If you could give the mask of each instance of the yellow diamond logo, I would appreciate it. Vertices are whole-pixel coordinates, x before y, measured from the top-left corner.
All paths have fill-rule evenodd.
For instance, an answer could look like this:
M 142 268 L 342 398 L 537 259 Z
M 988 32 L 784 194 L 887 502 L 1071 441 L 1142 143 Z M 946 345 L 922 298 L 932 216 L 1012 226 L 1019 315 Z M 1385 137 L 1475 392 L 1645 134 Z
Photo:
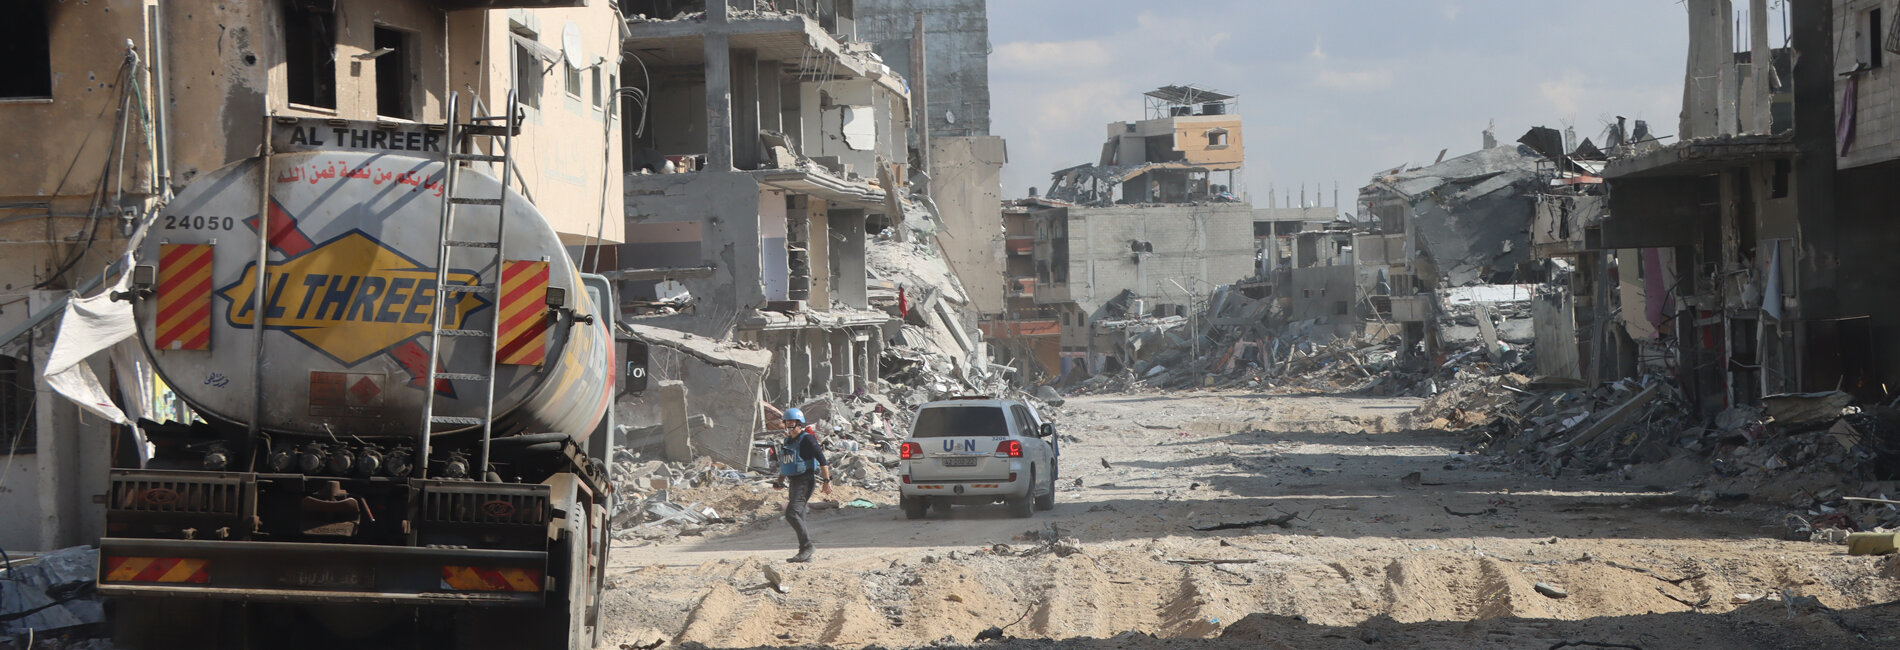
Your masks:
M 356 229 L 293 257 L 269 264 L 265 274 L 267 327 L 290 335 L 346 365 L 354 365 L 412 337 L 429 331 L 434 312 L 442 303 L 450 306 L 442 326 L 462 330 L 472 314 L 490 303 L 475 294 L 452 293 L 443 298 L 435 289 L 436 272 Z M 247 265 L 239 281 L 218 291 L 230 303 L 224 315 L 232 327 L 250 329 L 255 317 L 253 301 L 257 264 Z M 450 284 L 473 285 L 479 282 L 476 273 L 458 270 L 449 272 Z

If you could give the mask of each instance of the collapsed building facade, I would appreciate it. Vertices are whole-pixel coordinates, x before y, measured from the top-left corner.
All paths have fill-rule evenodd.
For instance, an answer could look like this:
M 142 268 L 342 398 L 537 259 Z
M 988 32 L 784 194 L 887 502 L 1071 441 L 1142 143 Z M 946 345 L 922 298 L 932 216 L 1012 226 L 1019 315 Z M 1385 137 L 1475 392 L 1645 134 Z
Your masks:
M 887 63 L 859 33 L 859 26 L 892 22 L 880 12 L 873 23 L 848 0 L 780 4 L 764 10 L 749 1 L 622 3 L 629 20 L 623 50 L 639 71 L 645 106 L 628 131 L 624 203 L 626 243 L 601 252 L 603 274 L 618 281 L 623 297 L 623 317 L 645 335 L 661 389 L 622 402 L 627 442 L 657 440 L 653 431 L 689 429 L 692 450 L 672 448 L 668 457 L 702 453 L 730 466 L 746 467 L 754 433 L 764 429 L 771 414 L 760 403 L 796 406 L 824 396 L 876 392 L 889 345 L 915 345 L 928 336 L 904 326 L 915 305 L 929 304 L 932 331 L 953 330 L 955 346 L 980 346 L 966 311 L 973 297 L 935 280 L 906 279 L 869 261 L 878 245 L 932 248 L 947 219 L 926 197 L 927 178 L 921 172 L 917 85 Z M 887 43 L 908 41 L 907 32 L 885 35 Z
M 0 505 L 0 547 L 31 550 L 95 542 L 102 532 L 108 466 L 139 467 L 137 428 L 87 414 L 54 389 L 44 375 L 58 329 L 74 295 L 96 295 L 122 273 L 116 262 L 141 224 L 159 238 L 168 229 L 254 229 L 243 217 L 176 223 L 153 221 L 162 206 L 189 183 L 225 165 L 286 147 L 265 137 L 273 121 L 303 119 L 333 120 L 322 142 L 296 143 L 311 148 L 440 155 L 442 151 L 403 136 L 446 120 L 451 89 L 459 93 L 463 116 L 505 105 L 511 90 L 519 92 L 524 122 L 516 146 L 537 154 L 514 156 L 516 190 L 533 201 L 565 244 L 578 246 L 619 240 L 620 127 L 613 89 L 620 83 L 619 28 L 612 5 L 574 0 L 347 0 L 221 3 L 132 0 L 83 3 L 23 2 L 0 9 L 0 34 L 21 57 L 0 74 L 0 114 L 12 127 L 0 185 L 0 273 L 10 278 L 0 310 L 0 371 L 10 378 L 0 396 L 0 447 L 9 453 Z M 79 364 L 110 387 L 111 402 L 130 420 L 183 421 L 193 416 L 146 364 L 133 343 Z M 378 357 L 364 371 L 408 377 L 409 367 Z M 496 178 L 499 166 L 479 162 Z
M 1688 3 L 1691 32 L 1680 139 L 1672 144 L 1623 150 L 1608 166 L 1609 214 L 1598 226 L 1584 230 L 1584 248 L 1617 256 L 1623 288 L 1622 319 L 1642 354 L 1628 365 L 1659 369 L 1678 378 L 1692 404 L 1703 414 L 1759 403 L 1770 394 L 1841 390 L 1863 403 L 1890 401 L 1900 380 L 1900 349 L 1889 343 L 1900 320 L 1894 285 L 1881 279 L 1898 236 L 1889 223 L 1896 190 L 1889 180 L 1900 165 L 1900 129 L 1890 117 L 1899 83 L 1887 65 L 1900 47 L 1892 38 L 1894 15 L 1881 13 L 1883 3 L 1845 0 L 1788 4 L 1791 49 L 1769 47 L 1766 2 L 1750 2 L 1751 23 L 1738 30 L 1728 0 L 1699 0 Z
M 1251 275 L 1255 271 L 1254 210 L 1231 192 L 1232 180 L 1244 164 L 1242 125 L 1232 95 L 1184 84 L 1146 92 L 1147 120 L 1109 123 L 1099 162 L 1056 171 L 1047 198 L 1031 198 L 1013 203 L 1008 214 L 1033 231 L 1033 239 L 1019 239 L 1034 277 L 1018 278 L 1022 292 L 1040 309 L 1026 313 L 1035 325 L 997 325 L 998 330 L 1031 332 L 1045 341 L 1051 329 L 1059 330 L 1060 368 L 1046 368 L 1047 375 L 1062 375 L 1079 366 L 1092 373 L 1126 366 L 1131 346 L 1123 332 L 1128 321 L 1147 317 L 1184 319 L 1189 312 L 1200 309 L 1216 286 Z

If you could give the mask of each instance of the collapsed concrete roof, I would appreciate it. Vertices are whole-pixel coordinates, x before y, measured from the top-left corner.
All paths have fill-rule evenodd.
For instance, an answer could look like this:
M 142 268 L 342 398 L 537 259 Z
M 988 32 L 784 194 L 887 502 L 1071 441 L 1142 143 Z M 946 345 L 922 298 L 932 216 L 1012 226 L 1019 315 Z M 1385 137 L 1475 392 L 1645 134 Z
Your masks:
M 1425 278 L 1429 282 L 1441 275 L 1452 287 L 1486 282 L 1530 259 L 1531 248 L 1529 230 L 1535 211 L 1534 193 L 1538 190 L 1539 162 L 1546 158 L 1528 146 L 1514 144 L 1481 150 L 1428 166 L 1376 178 L 1366 189 L 1374 198 L 1383 193 L 1395 196 L 1410 205 L 1410 227 L 1419 250 L 1436 270 Z

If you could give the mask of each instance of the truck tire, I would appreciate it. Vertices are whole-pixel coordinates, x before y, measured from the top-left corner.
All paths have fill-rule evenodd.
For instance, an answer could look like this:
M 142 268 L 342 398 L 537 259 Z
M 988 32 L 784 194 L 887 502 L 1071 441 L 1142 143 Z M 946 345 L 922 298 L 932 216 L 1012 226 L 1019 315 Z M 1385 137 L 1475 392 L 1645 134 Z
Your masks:
M 1036 473 L 1032 467 L 1029 477 L 1028 484 L 1022 496 L 1009 498 L 1006 502 L 1011 516 L 1017 518 L 1028 518 L 1033 516 L 1034 510 L 1034 488 L 1036 481 Z
M 1053 510 L 1055 506 L 1057 487 L 1057 470 L 1052 466 L 1050 469 L 1051 476 L 1048 487 L 1048 491 L 1046 495 L 1039 495 L 1034 498 L 1034 510 L 1047 511 Z
M 927 515 L 930 503 L 923 497 L 900 497 L 900 506 L 904 513 L 907 519 L 913 520 L 924 519 Z

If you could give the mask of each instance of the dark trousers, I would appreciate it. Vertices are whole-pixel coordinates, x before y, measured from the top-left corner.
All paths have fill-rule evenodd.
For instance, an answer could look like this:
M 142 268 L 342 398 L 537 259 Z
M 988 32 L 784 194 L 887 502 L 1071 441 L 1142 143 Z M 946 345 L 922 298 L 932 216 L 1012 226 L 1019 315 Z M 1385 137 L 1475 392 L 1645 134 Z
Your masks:
M 807 529 L 805 520 L 810 511 L 809 502 L 815 491 L 817 477 L 815 473 L 788 476 L 789 491 L 788 502 L 785 507 L 785 519 L 796 534 L 801 550 L 811 547 L 811 542 Z

